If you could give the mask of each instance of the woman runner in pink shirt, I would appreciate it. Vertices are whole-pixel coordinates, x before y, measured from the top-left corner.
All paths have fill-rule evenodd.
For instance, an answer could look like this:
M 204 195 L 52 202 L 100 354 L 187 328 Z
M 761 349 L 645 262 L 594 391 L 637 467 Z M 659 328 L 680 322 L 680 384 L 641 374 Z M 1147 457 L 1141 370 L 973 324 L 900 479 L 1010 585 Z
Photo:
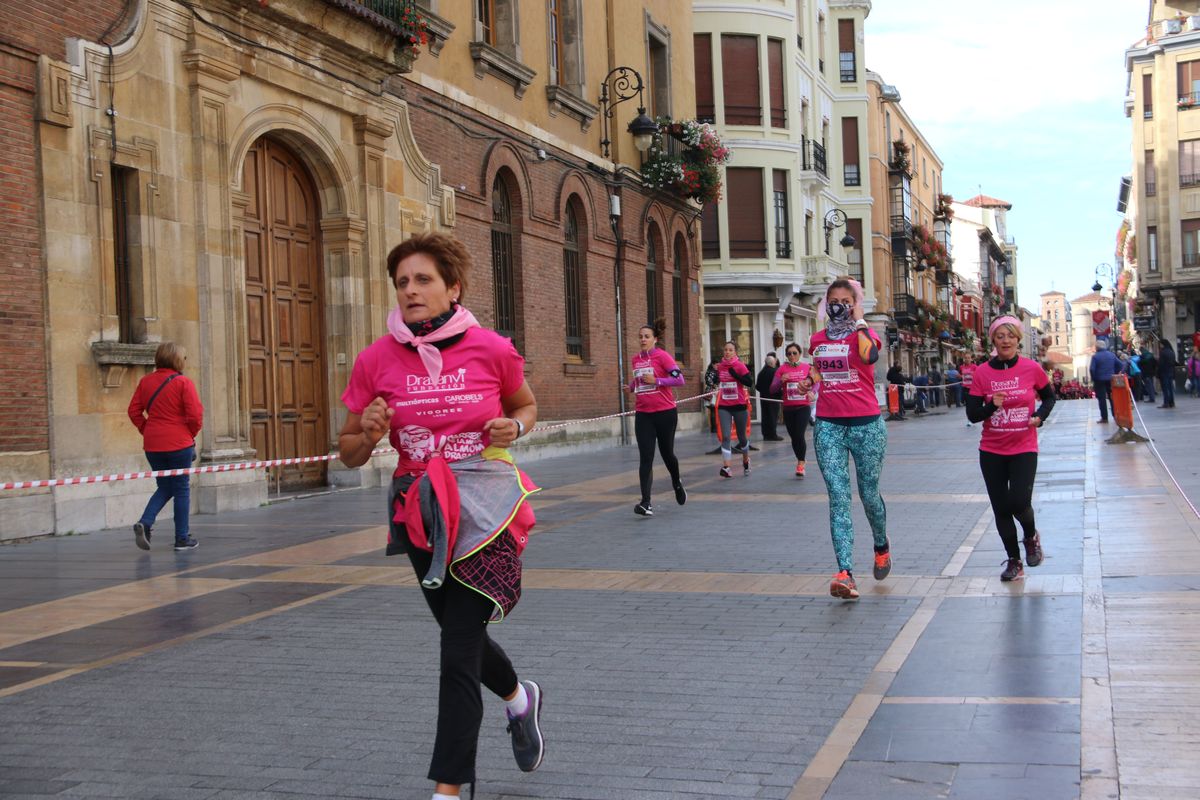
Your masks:
M 800 361 L 802 351 L 798 343 L 793 342 L 786 347 L 785 355 L 787 360 L 778 368 L 770 388 L 772 394 L 783 393 L 783 417 L 797 462 L 795 470 L 795 476 L 802 479 L 805 475 L 806 443 L 805 433 L 811 418 L 810 393 L 804 390 L 811 369 L 810 365 Z
M 820 382 L 813 439 L 819 466 L 829 494 L 831 535 L 839 570 L 831 579 L 830 594 L 843 599 L 857 599 L 859 594 L 853 574 L 853 529 L 849 459 L 853 455 L 860 498 L 874 537 L 874 578 L 882 581 L 891 570 L 890 544 L 886 532 L 886 507 L 878 488 L 887 442 L 887 428 L 880 415 L 880 407 L 875 394 L 874 365 L 878 359 L 881 342 L 864 320 L 863 289 L 857 281 L 841 279 L 831 282 L 817 315 L 826 318 L 826 328 L 813 334 L 809 344 L 813 359 L 813 379 Z
M 626 388 L 635 395 L 635 435 L 639 450 L 639 474 L 641 498 L 634 510 L 637 515 L 653 516 L 651 497 L 655 444 L 670 474 L 677 504 L 684 505 L 687 496 L 681 482 L 678 461 L 673 451 L 673 447 L 678 418 L 673 388 L 684 384 L 684 378 L 674 359 L 657 345 L 666 329 L 666 319 L 660 318 L 651 325 L 644 325 L 639 330 L 640 351 L 631 358 L 633 378 Z
M 980 465 L 1000 536 L 1008 556 L 1000 580 L 1011 581 L 1024 577 L 1014 518 L 1023 528 L 1026 561 L 1032 568 L 1042 562 L 1043 554 L 1032 505 L 1032 493 L 1036 474 L 1038 450 L 1037 432 L 1055 405 L 1054 391 L 1044 370 L 1035 361 L 1018 355 L 1023 326 L 1016 318 L 1006 315 L 997 318 L 988 329 L 996 354 L 990 360 L 976 367 L 965 409 L 970 422 L 984 422 L 980 445 Z
M 520 595 L 520 555 L 535 519 L 525 497 L 534 490 L 504 449 L 537 423 L 537 404 L 523 373 L 524 361 L 509 339 L 482 327 L 461 303 L 472 261 L 463 243 L 444 233 L 417 234 L 391 251 L 386 262 L 398 304 L 388 317 L 389 333 L 359 353 L 342 399 L 349 412 L 338 438 L 340 459 L 351 468 L 366 463 L 385 436 L 400 454 L 389 497 L 389 554 L 407 552 L 427 603 L 441 628 L 437 724 L 428 778 L 435 782 L 434 799 L 459 797 L 461 784 L 475 782 L 476 753 L 483 713 L 480 683 L 505 701 L 514 756 L 522 772 L 538 768 L 545 750 L 540 725 L 542 690 L 533 680 L 519 680 L 508 656 L 488 635 L 488 622 L 512 609 Z
M 744 475 L 750 475 L 750 452 L 748 435 L 749 417 L 747 387 L 753 386 L 754 376 L 738 357 L 735 343 L 730 341 L 725 344 L 722 359 L 717 365 L 718 378 L 717 399 L 717 408 L 721 437 L 721 449 L 723 464 L 719 474 L 724 478 L 731 477 L 731 459 L 732 455 L 731 438 L 735 430 L 738 441 L 738 451 L 742 456 Z

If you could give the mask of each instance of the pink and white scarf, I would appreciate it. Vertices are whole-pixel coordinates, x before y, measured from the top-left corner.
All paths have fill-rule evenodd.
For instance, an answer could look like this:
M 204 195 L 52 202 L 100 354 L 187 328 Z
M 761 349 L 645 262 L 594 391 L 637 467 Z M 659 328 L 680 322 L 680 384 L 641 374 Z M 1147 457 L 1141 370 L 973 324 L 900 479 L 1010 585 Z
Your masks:
M 413 346 L 418 352 L 430 378 L 435 382 L 439 380 L 443 365 L 442 354 L 433 344 L 464 333 L 472 327 L 480 327 L 479 323 L 470 311 L 459 305 L 451 318 L 438 328 L 425 335 L 415 335 L 403 319 L 401 308 L 397 307 L 392 309 L 387 318 L 388 329 L 395 339 L 402 344 Z

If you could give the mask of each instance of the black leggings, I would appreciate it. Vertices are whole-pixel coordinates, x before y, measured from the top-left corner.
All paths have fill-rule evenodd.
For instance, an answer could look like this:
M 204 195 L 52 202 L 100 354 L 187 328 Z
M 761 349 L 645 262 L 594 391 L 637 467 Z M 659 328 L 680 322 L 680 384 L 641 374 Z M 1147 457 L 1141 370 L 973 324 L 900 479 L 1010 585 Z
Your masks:
M 1032 508 L 1032 495 L 1037 466 L 1037 452 L 1029 452 L 1010 455 L 1000 455 L 980 450 L 980 466 L 994 514 L 997 528 L 1009 558 L 1017 559 L 1021 557 L 1014 518 L 1021 524 L 1025 538 L 1031 538 L 1036 532 L 1034 512 Z
M 798 462 L 804 462 L 806 458 L 806 449 L 805 432 L 811 420 L 811 406 L 807 405 L 800 406 L 785 406 L 783 410 L 784 422 L 789 435 L 794 453 Z
M 422 588 L 422 592 L 441 629 L 440 652 L 440 672 L 437 726 L 428 778 L 436 782 L 458 785 L 474 782 L 476 754 L 483 711 L 480 683 L 501 698 L 511 695 L 517 689 L 517 676 L 507 655 L 487 634 L 487 621 L 495 608 L 491 600 L 449 577 L 439 589 Z M 408 544 L 408 556 L 419 579 L 428 573 L 433 555 Z M 402 526 L 393 522 L 393 527 L 404 535 Z
M 656 445 L 669 472 L 674 486 L 680 485 L 680 478 L 678 461 L 673 451 L 674 440 L 678 418 L 677 410 L 673 408 L 656 412 L 636 412 L 635 417 L 635 435 L 640 455 L 639 474 L 642 504 L 650 505 L 653 474 L 653 463 Z

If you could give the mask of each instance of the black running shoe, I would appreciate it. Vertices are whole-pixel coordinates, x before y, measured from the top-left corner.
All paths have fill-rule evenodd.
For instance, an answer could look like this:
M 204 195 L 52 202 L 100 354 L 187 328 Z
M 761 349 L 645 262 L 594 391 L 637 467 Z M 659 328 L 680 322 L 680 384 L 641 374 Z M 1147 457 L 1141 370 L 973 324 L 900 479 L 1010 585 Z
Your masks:
M 518 717 L 509 716 L 507 730 L 511 736 L 514 757 L 520 770 L 526 772 L 532 772 L 539 767 L 543 759 L 545 746 L 540 727 L 540 717 L 543 695 L 539 685 L 532 680 L 524 680 L 520 682 L 526 689 L 529 704 L 524 714 Z
M 687 494 L 682 484 L 674 486 L 675 497 L 678 505 L 685 505 L 687 498 Z
M 1023 543 L 1025 548 L 1026 562 L 1029 567 L 1036 567 L 1042 563 L 1043 559 L 1043 551 L 1040 542 L 1040 535 L 1036 530 L 1032 537 L 1023 539 Z
M 724 478 L 730 478 L 732 474 L 730 467 L 726 466 L 721 466 L 719 475 Z
M 184 540 L 176 539 L 174 549 L 177 552 L 181 552 L 191 550 L 197 548 L 199 543 L 195 538 L 189 536 Z
M 1000 579 L 1006 582 L 1012 581 L 1023 578 L 1024 574 L 1023 566 L 1021 560 L 1011 558 L 1006 560 L 1004 569 L 1001 574 Z
M 635 506 L 634 513 L 643 516 L 653 516 L 654 513 L 651 504 L 647 503 L 640 503 Z
M 749 460 L 743 461 L 743 470 L 744 476 L 749 476 L 751 470 L 751 466 Z
M 150 550 L 151 529 L 139 521 L 133 525 L 133 529 L 135 536 L 135 542 L 138 547 L 143 550 Z

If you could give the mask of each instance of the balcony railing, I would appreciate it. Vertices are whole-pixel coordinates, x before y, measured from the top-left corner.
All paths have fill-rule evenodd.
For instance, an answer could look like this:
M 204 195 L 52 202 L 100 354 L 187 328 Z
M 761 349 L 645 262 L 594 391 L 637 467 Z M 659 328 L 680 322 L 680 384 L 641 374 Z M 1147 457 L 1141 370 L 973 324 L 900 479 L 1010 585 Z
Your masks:
M 777 239 L 775 249 L 775 253 L 778 258 L 790 259 L 792 256 L 792 244 L 790 241 Z
M 811 286 L 826 286 L 831 282 L 845 273 L 845 268 L 828 256 L 823 255 L 805 256 L 798 260 L 803 269 L 804 283 Z
M 1193 267 L 1200 266 L 1200 252 L 1184 252 L 1182 255 L 1182 266 L 1187 267 Z
M 1200 92 L 1192 92 L 1188 93 L 1181 93 L 1178 95 L 1177 104 L 1178 109 L 1183 110 L 1200 106 Z
M 893 313 L 897 322 L 912 323 L 916 322 L 917 305 L 915 297 L 907 293 L 895 293 L 893 296 Z
M 802 169 L 806 171 L 814 171 L 826 178 L 828 177 L 826 154 L 825 148 L 815 140 L 807 139 L 802 142 L 801 158 L 802 162 Z
M 418 15 L 422 18 L 428 17 L 428 12 L 418 8 L 412 0 L 324 0 L 327 4 L 337 7 L 396 37 L 398 51 L 404 51 L 414 46 L 411 38 L 420 36 L 420 30 L 414 28 L 412 24 L 414 17 Z M 439 33 L 430 26 L 429 32 L 436 38 Z
M 1152 197 L 1156 195 L 1156 182 L 1147 180 L 1145 183 L 1145 197 Z

